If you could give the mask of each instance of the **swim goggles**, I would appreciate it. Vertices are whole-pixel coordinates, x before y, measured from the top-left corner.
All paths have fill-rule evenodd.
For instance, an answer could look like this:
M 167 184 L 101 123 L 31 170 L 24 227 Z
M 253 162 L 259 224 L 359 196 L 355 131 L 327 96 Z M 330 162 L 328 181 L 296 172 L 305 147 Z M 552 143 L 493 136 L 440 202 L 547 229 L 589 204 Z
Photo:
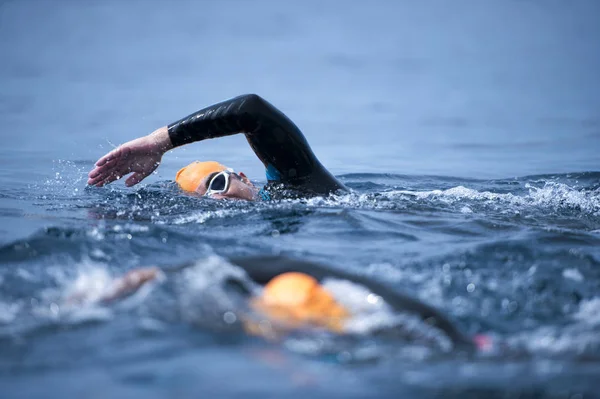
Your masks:
M 228 189 L 230 184 L 230 175 L 234 173 L 233 169 L 229 168 L 220 172 L 213 176 L 208 185 L 206 193 L 203 195 L 208 196 L 215 194 L 225 193 Z

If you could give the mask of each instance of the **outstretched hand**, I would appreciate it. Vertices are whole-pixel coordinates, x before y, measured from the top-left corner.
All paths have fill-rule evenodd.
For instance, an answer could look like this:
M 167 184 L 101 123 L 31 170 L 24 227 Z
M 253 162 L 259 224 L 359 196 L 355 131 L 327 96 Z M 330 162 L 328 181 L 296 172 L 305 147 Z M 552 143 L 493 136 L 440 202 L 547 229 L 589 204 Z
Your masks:
M 94 169 L 89 172 L 87 185 L 93 185 L 97 187 L 101 187 L 132 173 L 127 179 L 125 183 L 128 187 L 137 184 L 152 173 L 160 164 L 163 154 L 172 147 L 166 127 L 160 129 L 149 135 L 133 140 L 121 145 L 104 156 L 97 161 Z

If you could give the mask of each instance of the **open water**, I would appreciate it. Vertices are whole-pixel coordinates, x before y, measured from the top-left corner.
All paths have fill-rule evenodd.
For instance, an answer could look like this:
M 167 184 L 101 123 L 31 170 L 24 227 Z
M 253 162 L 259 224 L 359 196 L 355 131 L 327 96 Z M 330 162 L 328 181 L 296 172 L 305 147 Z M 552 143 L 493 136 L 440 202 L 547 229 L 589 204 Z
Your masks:
M 593 1 L 299 1 L 55 1 L 0 1 L 0 390 L 2 398 L 30 397 L 377 397 L 600 398 L 600 21 L 600 3 Z M 216 159 L 245 173 L 258 183 L 264 182 L 264 171 L 241 135 L 199 143 L 167 153 L 157 173 L 133 189 L 119 183 L 100 189 L 85 188 L 86 175 L 96 160 L 114 146 L 151 131 L 212 102 L 254 91 L 280 108 L 300 126 L 321 162 L 352 189 L 350 193 L 324 198 L 264 203 L 222 202 L 182 195 L 171 182 L 177 169 L 196 159 Z M 240 273 L 228 259 L 258 256 L 279 260 L 300 259 L 383 283 L 440 309 L 465 333 L 490 335 L 498 345 L 491 351 L 473 356 L 411 340 L 386 341 L 373 334 L 378 327 L 404 321 L 385 312 L 356 322 L 353 340 L 307 332 L 271 342 L 226 327 L 232 299 L 221 285 L 223 275 Z M 165 269 L 165 280 L 117 304 L 67 306 L 64 297 L 79 291 L 93 298 L 112 277 L 148 264 Z M 361 290 L 332 280 L 331 288 L 347 298 L 360 296 Z M 196 262 L 193 267 L 177 270 L 184 262 Z

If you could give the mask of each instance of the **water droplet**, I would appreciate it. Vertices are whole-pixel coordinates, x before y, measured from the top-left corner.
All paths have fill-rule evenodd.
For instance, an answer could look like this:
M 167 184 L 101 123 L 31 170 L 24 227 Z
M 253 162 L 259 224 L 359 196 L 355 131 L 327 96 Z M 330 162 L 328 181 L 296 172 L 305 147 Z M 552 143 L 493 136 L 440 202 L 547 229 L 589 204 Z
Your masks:
M 275 231 L 274 229 L 271 233 L 272 237 L 274 237 L 275 238 L 280 236 L 280 232 L 279 231 L 275 229 Z
M 228 311 L 224 313 L 223 318 L 226 324 L 231 324 L 235 323 L 237 319 L 236 315 L 232 312 L 230 311 Z
M 475 284 L 471 283 L 470 282 L 467 286 L 467 291 L 470 293 L 474 292 L 475 288 Z

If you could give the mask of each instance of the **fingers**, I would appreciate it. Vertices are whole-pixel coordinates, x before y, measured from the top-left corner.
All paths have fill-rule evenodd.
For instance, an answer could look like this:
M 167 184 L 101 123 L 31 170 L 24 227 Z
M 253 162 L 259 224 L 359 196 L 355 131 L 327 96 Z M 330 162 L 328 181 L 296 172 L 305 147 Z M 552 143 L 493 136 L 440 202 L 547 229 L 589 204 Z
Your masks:
M 110 152 L 98 160 L 95 165 L 95 168 L 89 172 L 87 184 L 90 185 L 94 185 L 100 187 L 108 182 L 104 182 L 109 176 L 114 175 L 116 171 L 115 169 L 119 166 L 118 163 L 121 153 L 120 149 L 118 148 Z
M 102 167 L 96 169 L 89 173 L 88 185 L 94 185 L 101 186 L 109 183 L 120 178 L 129 172 L 129 170 L 121 165 L 113 164 L 106 164 Z M 101 181 L 103 184 L 98 185 Z
M 151 173 L 159 165 L 162 153 L 156 152 L 148 152 L 147 145 L 138 139 L 123 145 L 107 154 L 96 162 L 95 167 L 88 175 L 88 185 L 92 185 L 97 187 L 101 187 L 114 181 L 132 172 L 135 172 L 126 180 L 125 184 L 129 187 L 139 183 Z
M 119 179 L 129 172 L 122 174 L 120 174 L 115 172 L 107 174 L 99 174 L 93 178 L 88 179 L 88 185 L 99 187 L 103 186 Z M 130 187 L 137 184 L 147 177 L 149 173 L 141 172 L 136 172 L 131 175 L 126 181 L 125 183 L 127 187 Z
M 131 150 L 128 146 L 128 142 L 127 144 L 122 145 L 111 151 L 99 159 L 95 164 L 95 166 L 100 167 L 112 161 L 116 161 L 121 160 L 128 158 L 131 154 Z
M 139 183 L 141 181 L 146 177 L 147 177 L 147 174 L 143 173 L 135 172 L 137 173 L 134 173 L 127 179 L 125 183 L 127 187 L 130 187 L 134 185 Z
M 101 166 L 98 166 L 88 173 L 88 178 L 93 179 L 104 174 L 109 170 L 116 166 L 117 160 L 113 158 L 105 163 Z
M 95 185 L 99 182 L 103 180 L 104 180 L 105 176 L 102 174 L 98 173 L 93 175 L 93 177 L 89 177 L 87 183 L 89 185 Z M 92 171 L 91 173 L 90 171 L 90 176 L 95 172 L 96 171 Z
M 98 178 L 94 180 L 89 184 L 97 187 L 101 187 L 119 179 L 123 176 L 120 175 L 115 173 L 111 173 L 110 175 L 98 177 Z
M 131 152 L 128 148 L 122 146 L 110 152 L 96 162 L 96 166 L 88 175 L 88 185 L 93 185 L 99 187 L 119 179 L 131 171 L 130 167 L 126 161 Z
M 103 296 L 102 301 L 107 302 L 114 300 L 133 293 L 146 283 L 160 278 L 161 274 L 160 270 L 156 267 L 151 267 L 147 268 L 142 268 L 133 270 L 127 273 L 122 277 L 115 280 L 112 285 L 111 289 Z
M 109 161 L 113 160 L 118 156 L 120 152 L 120 147 L 116 149 L 111 151 L 99 159 L 94 165 L 98 167 L 101 166 L 105 164 Z

